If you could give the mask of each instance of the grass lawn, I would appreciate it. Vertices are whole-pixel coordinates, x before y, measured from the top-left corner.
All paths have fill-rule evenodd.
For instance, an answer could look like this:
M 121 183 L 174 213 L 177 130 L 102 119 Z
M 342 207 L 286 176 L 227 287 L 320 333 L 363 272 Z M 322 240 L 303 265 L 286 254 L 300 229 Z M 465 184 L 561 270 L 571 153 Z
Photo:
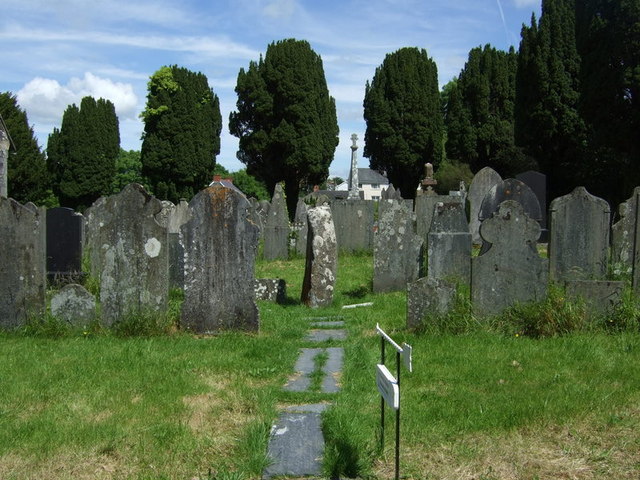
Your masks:
M 385 449 L 379 450 L 379 396 L 375 387 L 374 366 L 379 360 L 379 338 L 374 334 L 377 322 L 397 341 L 410 343 L 414 349 L 414 373 L 402 373 L 402 431 L 401 476 L 413 479 L 638 479 L 640 472 L 640 334 L 629 332 L 610 334 L 598 329 L 538 340 L 479 328 L 463 334 L 424 334 L 405 330 L 405 293 L 371 294 L 371 256 L 341 256 L 334 307 L 311 311 L 298 304 L 304 266 L 302 259 L 257 264 L 257 276 L 286 278 L 289 298 L 287 305 L 260 303 L 261 329 L 260 334 L 226 334 L 206 339 L 180 333 L 165 336 L 121 338 L 105 333 L 72 332 L 59 336 L 13 333 L 0 333 L 0 479 L 257 479 L 265 465 L 265 451 L 270 427 L 281 406 L 295 402 L 333 401 L 324 418 L 326 475 L 369 478 L 394 478 L 394 416 L 388 408 Z M 307 326 L 304 316 L 344 315 L 348 330 L 341 392 L 333 396 L 317 393 L 293 394 L 280 389 L 292 372 Z M 341 310 L 341 305 L 371 301 L 375 306 Z M 395 372 L 395 359 L 388 355 L 387 366 Z

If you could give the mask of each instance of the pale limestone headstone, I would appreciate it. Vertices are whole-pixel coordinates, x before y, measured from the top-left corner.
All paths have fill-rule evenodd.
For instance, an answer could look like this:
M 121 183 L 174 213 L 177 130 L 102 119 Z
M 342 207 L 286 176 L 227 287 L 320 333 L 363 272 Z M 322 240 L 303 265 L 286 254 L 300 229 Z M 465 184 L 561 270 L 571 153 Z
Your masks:
M 276 184 L 265 224 L 264 237 L 264 260 L 288 259 L 289 232 L 289 222 L 286 201 L 281 184 Z
M 185 249 L 185 286 L 181 317 L 182 327 L 194 332 L 204 334 L 214 334 L 226 330 L 258 331 L 259 327 L 259 314 L 255 301 L 255 261 L 258 239 L 258 227 L 248 219 L 250 203 L 241 192 L 217 182 L 196 195 L 190 202 L 191 218 L 181 229 L 181 236 Z
M 455 300 L 456 288 L 454 284 L 433 278 L 423 277 L 414 282 L 407 285 L 407 328 L 413 328 L 418 327 L 424 322 L 426 315 L 446 314 L 452 307 Z
M 96 298 L 82 286 L 77 284 L 69 284 L 64 286 L 61 290 L 55 293 L 51 299 L 51 312 L 53 316 L 73 326 L 79 327 L 88 325 L 96 319 Z
M 536 242 L 540 234 L 540 224 L 526 215 L 521 204 L 511 199 L 502 203 L 496 213 L 481 224 L 480 237 L 493 245 L 486 253 L 472 259 L 472 283 L 471 296 L 474 311 L 481 315 L 499 314 L 506 308 L 520 302 L 541 301 L 546 297 L 548 275 L 547 261 L 539 256 L 536 247 Z
M 378 229 L 374 236 L 374 267 L 373 288 L 374 292 L 404 291 L 408 283 L 418 280 L 420 274 L 422 259 L 421 251 L 423 242 L 418 236 L 413 233 L 413 216 L 404 202 L 395 200 L 386 200 L 386 207 L 382 210 L 378 225 Z
M 158 224 L 154 217 L 163 209 L 160 201 L 147 193 L 140 184 L 129 184 L 118 194 L 109 197 L 99 204 L 92 207 L 92 216 L 98 231 L 93 233 L 91 249 L 98 257 L 98 261 L 102 268 L 99 276 L 100 282 L 100 298 L 102 322 L 106 325 L 110 325 L 132 314 L 166 311 L 169 287 L 168 274 L 168 250 L 167 229 Z
M 480 225 L 479 214 L 481 205 L 486 195 L 494 185 L 502 181 L 501 176 L 494 170 L 489 167 L 485 167 L 476 173 L 469 187 L 467 197 L 470 211 L 469 222 L 470 232 L 472 236 L 472 240 L 474 244 L 480 244 L 481 240 L 479 232 Z
M 42 315 L 45 310 L 46 268 L 45 233 L 46 227 L 45 218 L 46 214 L 44 208 L 33 210 L 11 199 L 0 197 L 0 327 L 11 328 L 21 326 L 31 317 Z
M 445 280 L 466 285 L 470 285 L 471 273 L 471 254 L 472 244 L 465 212 L 462 203 L 456 201 L 445 203 L 438 203 L 435 208 L 431 228 L 428 237 L 427 262 L 427 276 L 434 279 Z
M 570 280 L 603 280 L 607 274 L 608 260 L 610 217 L 610 207 L 606 201 L 588 193 L 584 187 L 577 187 L 574 191 L 567 195 L 557 198 L 551 203 L 550 210 L 551 221 L 550 226 L 549 257 L 551 279 L 555 281 Z
M 330 306 L 333 301 L 334 290 L 337 272 L 338 250 L 335 230 L 330 208 L 327 204 L 308 209 L 308 225 L 306 263 L 301 298 L 302 303 L 313 308 Z

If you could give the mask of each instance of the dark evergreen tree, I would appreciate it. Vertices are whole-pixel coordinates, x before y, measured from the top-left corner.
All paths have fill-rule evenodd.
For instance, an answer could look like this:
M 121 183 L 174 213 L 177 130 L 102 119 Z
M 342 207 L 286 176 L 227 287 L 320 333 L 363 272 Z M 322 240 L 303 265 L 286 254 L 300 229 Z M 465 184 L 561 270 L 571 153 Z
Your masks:
M 220 151 L 220 136 L 222 124 L 218 97 L 209 86 L 206 75 L 175 66 L 164 66 L 152 75 L 149 82 L 146 108 L 141 115 L 145 124 L 141 151 L 142 175 L 148 179 L 151 189 L 158 198 L 178 202 L 180 198 L 189 199 L 210 183 L 216 162 L 216 157 Z
M 49 137 L 47 149 L 47 163 L 55 192 L 59 197 L 61 205 L 81 210 L 88 207 L 99 197 L 111 193 L 111 186 L 115 173 L 115 164 L 120 148 L 119 125 L 113 102 L 101 98 L 96 101 L 93 97 L 83 97 L 79 108 L 74 104 L 68 107 L 64 113 L 60 129 L 55 128 Z
M 413 198 L 424 170 L 424 164 L 429 162 L 436 166 L 440 163 L 443 155 L 443 122 L 438 84 L 436 65 L 424 49 L 412 48 L 404 48 L 387 55 L 382 65 L 377 68 L 372 82 L 366 84 L 364 103 L 364 117 L 366 124 L 364 156 L 370 158 L 370 167 L 380 172 L 386 172 L 391 184 L 400 189 L 404 198 Z
M 568 193 L 576 186 L 583 183 L 580 174 L 585 153 L 586 136 L 584 123 L 578 112 L 580 59 L 576 48 L 574 0 L 542 0 L 542 16 L 538 23 L 533 15 L 530 27 L 523 26 L 518 61 L 516 84 L 515 129 L 516 143 L 524 148 L 525 153 L 536 160 L 541 171 L 547 175 L 549 194 L 551 198 Z
M 239 138 L 238 159 L 247 166 L 247 173 L 264 182 L 271 195 L 278 181 L 284 181 L 289 213 L 293 217 L 300 189 L 310 184 L 319 184 L 328 177 L 328 170 L 338 143 L 338 128 L 334 98 L 329 95 L 321 57 L 312 50 L 308 42 L 292 39 L 288 39 L 269 44 L 264 59 L 251 62 L 247 70 L 240 69 L 235 90 L 238 96 L 237 111 L 231 113 L 229 124 L 230 132 Z
M 25 111 L 20 108 L 17 102 L 16 96 L 8 92 L 0 93 L 0 113 L 6 125 L 14 146 L 9 150 L 8 165 L 8 175 L 7 179 L 9 196 L 22 203 L 32 202 L 38 205 L 50 206 L 55 202 L 48 185 L 45 157 L 39 147 L 32 128 L 29 124 Z

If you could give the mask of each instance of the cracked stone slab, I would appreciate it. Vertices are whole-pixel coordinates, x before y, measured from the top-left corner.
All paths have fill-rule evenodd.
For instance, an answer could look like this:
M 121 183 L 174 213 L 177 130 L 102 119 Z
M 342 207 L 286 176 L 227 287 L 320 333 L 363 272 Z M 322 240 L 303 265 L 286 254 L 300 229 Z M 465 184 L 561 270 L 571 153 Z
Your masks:
M 321 428 L 321 413 L 327 407 L 326 403 L 291 407 L 281 413 L 276 423 L 272 428 L 268 448 L 268 455 L 272 462 L 263 472 L 263 479 L 270 479 L 276 476 L 302 476 L 322 475 L 322 459 L 324 448 L 324 440 Z
M 347 336 L 346 330 L 342 329 L 314 329 L 309 331 L 306 338 L 307 341 L 316 342 L 321 342 L 329 340 L 345 340 Z

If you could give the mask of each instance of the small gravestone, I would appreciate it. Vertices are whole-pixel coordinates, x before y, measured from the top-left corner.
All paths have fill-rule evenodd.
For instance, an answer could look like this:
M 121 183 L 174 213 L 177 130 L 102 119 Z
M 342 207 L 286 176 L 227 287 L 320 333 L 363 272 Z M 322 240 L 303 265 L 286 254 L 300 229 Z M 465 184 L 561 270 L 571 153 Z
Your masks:
M 572 193 L 555 199 L 550 206 L 551 221 L 549 249 L 550 275 L 552 280 L 556 281 L 567 280 L 603 280 L 607 273 L 608 261 L 610 215 L 610 207 L 606 201 L 588 193 L 584 187 L 577 187 Z
M 633 258 L 634 239 L 637 213 L 637 198 L 640 193 L 640 187 L 636 187 L 631 197 L 619 205 L 618 210 L 619 220 L 612 226 L 611 233 L 611 260 L 613 267 L 621 272 L 630 273 L 632 268 Z
M 161 202 L 147 193 L 140 184 L 129 184 L 119 194 L 111 196 L 98 206 L 94 205 L 92 214 L 99 220 L 92 250 L 97 251 L 102 269 L 100 276 L 100 300 L 102 321 L 108 326 L 133 314 L 165 311 L 167 306 L 169 285 L 168 276 L 168 263 L 167 230 L 156 222 L 155 217 L 162 209 Z
M 294 221 L 292 228 L 295 234 L 295 243 L 294 247 L 297 254 L 304 257 L 306 255 L 307 243 L 307 228 L 308 230 L 307 213 L 308 207 L 302 198 L 300 198 L 297 203 Z
M 443 280 L 448 280 L 466 285 L 470 285 L 471 267 L 471 251 L 472 247 L 471 236 L 462 203 L 458 202 L 438 203 L 435 208 L 430 232 L 428 236 L 427 263 L 427 277 Z
M 332 202 L 331 207 L 339 250 L 343 252 L 372 251 L 373 245 L 374 202 L 366 200 L 350 200 L 346 201 L 336 201 Z
M 416 197 L 415 202 L 416 230 L 416 234 L 421 238 L 422 238 L 426 245 L 433 218 L 435 206 L 439 203 L 448 203 L 451 201 L 451 197 L 446 195 L 439 195 L 433 194 L 431 195 L 421 195 Z
M 84 230 L 84 219 L 82 215 L 69 208 L 59 207 L 48 210 L 46 216 L 46 232 L 47 272 L 50 279 L 73 281 L 80 279 L 82 270 L 82 253 Z
M 13 328 L 23 325 L 30 317 L 42 315 L 45 311 L 46 263 L 45 239 L 46 237 L 45 210 L 28 208 L 12 199 L 0 198 L 0 328 Z
M 504 309 L 518 302 L 540 301 L 546 297 L 547 285 L 547 260 L 539 257 L 536 247 L 536 242 L 540 234 L 540 226 L 538 222 L 528 217 L 520 203 L 512 200 L 507 200 L 500 205 L 498 211 L 482 223 L 480 230 L 481 237 L 493 246 L 485 253 L 472 259 L 472 284 L 471 295 L 474 312 L 483 315 L 492 315 L 501 313 Z
M 256 300 L 262 300 L 269 301 L 281 304 L 285 302 L 286 298 L 286 283 L 284 279 L 263 279 L 255 279 L 255 288 L 254 286 Z
M 308 225 L 306 263 L 301 298 L 302 303 L 313 308 L 330 306 L 333 301 L 334 289 L 336 278 L 338 253 L 336 236 L 330 207 L 326 205 L 308 209 Z
M 494 170 L 489 167 L 485 167 L 477 172 L 470 184 L 467 195 L 467 199 L 469 203 L 470 215 L 469 221 L 470 231 L 472 235 L 472 240 L 474 244 L 480 244 L 481 242 L 479 231 L 481 221 L 479 219 L 480 208 L 485 197 L 492 187 L 502 181 L 501 176 Z
M 216 182 L 196 195 L 190 202 L 191 218 L 181 229 L 181 236 L 185 249 L 185 286 L 181 317 L 182 326 L 196 333 L 207 334 L 217 333 L 226 330 L 258 331 L 259 327 L 259 315 L 255 300 L 255 258 L 258 240 L 258 227 L 248 219 L 250 203 L 241 192 Z
M 51 312 L 53 316 L 73 326 L 79 327 L 88 325 L 96 319 L 96 298 L 82 286 L 77 284 L 67 284 L 51 298 Z
M 574 299 L 580 299 L 586 303 L 588 316 L 599 315 L 611 315 L 623 301 L 623 291 L 626 283 L 621 281 L 573 280 L 566 281 L 566 292 L 567 298 Z
M 516 175 L 516 179 L 524 183 L 532 190 L 536 197 L 540 206 L 541 216 L 540 222 L 541 228 L 541 237 L 539 240 L 540 243 L 545 243 L 548 241 L 547 218 L 546 182 L 546 175 L 542 173 L 530 170 Z
M 404 291 L 408 283 L 415 281 L 420 275 L 422 260 L 421 250 L 423 242 L 421 238 L 413 233 L 413 218 L 405 203 L 395 200 L 387 200 L 388 204 L 382 212 L 378 224 L 378 229 L 374 237 L 374 267 L 373 288 L 374 292 Z
M 452 307 L 455 300 L 456 288 L 454 284 L 433 278 L 423 277 L 412 283 L 409 283 L 407 287 L 407 327 L 412 328 L 419 327 L 423 322 L 426 316 L 430 314 L 445 314 L 449 312 Z
M 283 190 L 281 185 L 277 184 L 275 188 L 265 225 L 264 238 L 264 260 L 288 259 L 289 232 L 289 224 L 287 208 Z
M 188 204 L 185 199 L 181 199 L 179 203 L 175 206 L 172 202 L 166 201 L 162 201 L 162 211 L 156 215 L 156 220 L 159 224 L 167 229 L 169 268 L 169 282 L 170 288 L 176 288 L 183 289 L 184 285 L 184 247 L 180 242 L 180 229 L 190 218 L 190 212 Z
M 99 238 L 99 233 L 104 223 L 96 213 L 101 212 L 107 197 L 99 197 L 84 213 L 85 224 L 84 229 L 84 251 L 88 252 L 90 275 L 95 278 L 99 278 L 102 271 Z

